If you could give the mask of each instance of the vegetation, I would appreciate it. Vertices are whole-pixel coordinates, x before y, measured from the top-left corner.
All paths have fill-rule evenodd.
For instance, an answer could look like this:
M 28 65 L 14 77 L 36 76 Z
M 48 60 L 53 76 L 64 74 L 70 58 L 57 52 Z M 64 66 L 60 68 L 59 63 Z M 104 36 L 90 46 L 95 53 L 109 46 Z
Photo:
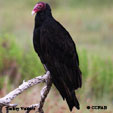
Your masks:
M 79 90 L 80 98 L 83 104 L 83 108 L 87 104 L 88 99 L 91 99 L 91 101 L 101 101 L 99 105 L 103 105 L 102 101 L 108 100 L 111 104 L 113 100 L 113 57 L 112 59 L 113 54 L 112 52 L 113 46 L 112 41 L 113 43 L 113 15 L 112 0 L 71 0 L 66 2 L 60 0 L 56 1 L 52 0 L 44 0 L 47 2 L 49 1 L 53 8 L 53 16 L 61 23 L 67 28 L 76 44 L 78 50 L 80 61 L 80 65 L 83 75 L 83 86 L 81 90 Z M 34 18 L 30 14 L 32 9 L 36 2 L 29 0 L 21 0 L 17 1 L 13 0 L 6 1 L 0 1 L 1 6 L 0 9 L 0 67 L 0 96 L 4 96 L 2 94 L 3 89 L 6 89 L 6 93 L 10 86 L 16 86 L 21 83 L 23 79 L 27 80 L 34 77 L 45 73 L 42 65 L 39 59 L 34 51 L 32 43 L 32 35 L 34 22 Z M 48 107 L 50 107 L 52 103 L 46 105 L 48 109 L 45 111 L 49 112 Z M 6 83 L 9 87 L 4 87 Z M 56 93 L 55 94 L 56 98 L 59 99 Z M 28 91 L 26 95 L 29 95 Z M 53 113 L 57 113 L 57 110 Z M 86 103 L 84 105 L 84 100 Z M 105 106 L 107 104 L 104 102 Z M 65 108 L 60 109 L 66 109 Z M 53 91 L 54 93 L 54 88 Z M 69 112 L 64 112 L 67 113 Z

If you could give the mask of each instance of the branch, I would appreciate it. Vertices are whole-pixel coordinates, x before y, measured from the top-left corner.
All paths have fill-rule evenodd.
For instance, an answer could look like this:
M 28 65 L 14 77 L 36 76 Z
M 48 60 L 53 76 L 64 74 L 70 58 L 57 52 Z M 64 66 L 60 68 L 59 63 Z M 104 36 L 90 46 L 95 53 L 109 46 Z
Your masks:
M 48 70 L 47 73 L 45 75 L 37 77 L 27 81 L 28 82 L 23 81 L 23 82 L 19 87 L 12 91 L 4 97 L 2 98 L 0 98 L 0 113 L 2 113 L 2 109 L 4 106 L 11 107 L 15 107 L 18 105 L 16 104 L 10 104 L 13 99 L 20 94 L 25 90 L 31 87 L 40 83 L 45 82 L 46 84 L 46 85 L 41 91 L 41 99 L 39 103 L 40 104 L 35 104 L 30 106 L 31 109 L 31 107 L 33 108 L 37 107 L 38 109 L 38 111 L 36 112 L 43 113 L 44 113 L 42 108 L 43 108 L 44 103 L 47 96 L 51 88 L 52 84 L 51 77 L 50 78 L 50 73 Z M 26 112 L 27 113 L 31 112 L 30 111 L 30 110 Z

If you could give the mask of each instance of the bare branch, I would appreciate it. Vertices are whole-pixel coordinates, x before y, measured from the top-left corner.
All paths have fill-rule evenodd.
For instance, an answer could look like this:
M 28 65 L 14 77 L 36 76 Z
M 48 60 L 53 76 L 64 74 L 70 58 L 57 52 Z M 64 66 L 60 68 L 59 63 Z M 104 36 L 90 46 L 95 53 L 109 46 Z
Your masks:
M 51 88 L 52 84 L 51 77 L 49 76 L 46 80 L 46 85 L 41 91 L 41 99 L 39 105 L 38 112 L 40 113 L 44 113 L 42 108 L 43 108 L 44 103 L 47 96 Z
M 0 113 L 2 113 L 2 110 L 3 106 L 11 107 L 15 107 L 18 105 L 16 104 L 10 104 L 13 99 L 20 94 L 25 90 L 31 87 L 40 83 L 45 82 L 46 84 L 46 85 L 41 91 L 41 99 L 39 104 L 34 104 L 29 107 L 30 108 L 32 107 L 33 108 L 37 107 L 38 108 L 38 112 L 40 113 L 44 113 L 42 108 L 43 108 L 44 103 L 47 96 L 51 88 L 52 84 L 51 77 L 50 78 L 50 73 L 48 70 L 47 73 L 45 75 L 37 77 L 27 81 L 28 82 L 23 81 L 23 82 L 19 87 L 12 91 L 4 97 L 2 98 L 0 98 Z M 31 112 L 30 111 L 30 110 L 26 112 L 27 113 Z

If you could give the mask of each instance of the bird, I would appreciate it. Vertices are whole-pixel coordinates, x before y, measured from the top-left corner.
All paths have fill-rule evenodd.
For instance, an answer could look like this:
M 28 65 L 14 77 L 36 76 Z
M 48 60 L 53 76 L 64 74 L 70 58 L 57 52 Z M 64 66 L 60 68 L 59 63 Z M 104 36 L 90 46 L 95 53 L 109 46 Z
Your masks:
M 52 77 L 52 82 L 59 92 L 64 101 L 65 99 L 71 112 L 73 109 L 73 107 L 77 108 L 78 110 L 80 109 L 80 105 L 78 100 L 76 96 L 75 90 L 76 90 L 82 86 L 82 73 L 79 66 L 79 58 L 77 53 L 76 46 L 68 31 L 56 20 L 54 18 L 52 15 L 52 13 L 51 8 L 49 4 L 44 2 L 37 2 L 32 11 L 33 16 L 35 14 L 33 35 L 33 44 L 35 52 L 37 53 L 46 71 L 50 71 L 51 79 Z

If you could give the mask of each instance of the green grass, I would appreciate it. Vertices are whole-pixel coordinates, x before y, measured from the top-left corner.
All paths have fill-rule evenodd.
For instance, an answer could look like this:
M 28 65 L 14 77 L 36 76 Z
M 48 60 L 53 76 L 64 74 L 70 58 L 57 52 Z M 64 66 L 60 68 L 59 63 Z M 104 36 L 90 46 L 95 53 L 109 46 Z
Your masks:
M 22 76 L 21 80 L 24 79 L 28 80 L 29 79 L 44 73 L 44 70 L 38 57 L 35 53 L 33 49 L 33 47 L 30 47 L 32 46 L 28 44 L 26 47 L 26 48 L 19 47 L 21 46 L 16 42 L 15 37 L 16 36 L 12 36 L 7 34 L 8 35 L 4 35 L 0 36 L 0 61 L 1 59 L 0 66 L 0 71 L 5 73 L 5 70 L 7 73 L 8 68 L 10 69 L 12 64 L 13 66 L 16 61 L 16 65 L 17 69 Z M 1 75 L 4 76 L 4 75 L 5 74 Z M 13 67 L 12 68 L 13 70 Z

